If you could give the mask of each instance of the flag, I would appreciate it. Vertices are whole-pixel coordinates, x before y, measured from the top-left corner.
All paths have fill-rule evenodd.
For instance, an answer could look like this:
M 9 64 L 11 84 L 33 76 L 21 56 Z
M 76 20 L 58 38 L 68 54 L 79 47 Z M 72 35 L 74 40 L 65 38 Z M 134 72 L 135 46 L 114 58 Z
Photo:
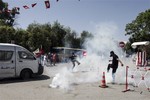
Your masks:
M 83 51 L 83 56 L 86 56 L 87 54 L 87 52 L 85 51 Z
M 35 3 L 31 5 L 32 7 L 32 8 L 36 6 L 37 3 Z
M 50 4 L 49 0 L 47 0 L 46 2 L 45 0 L 45 5 L 47 9 L 50 8 Z
M 38 49 L 40 48 L 37 49 L 33 52 L 34 54 L 37 58 L 44 54 L 44 50 L 42 49 Z
M 9 10 L 9 9 L 5 11 L 8 13 L 12 12 L 12 10 Z
M 26 8 L 24 9 L 28 9 L 30 8 L 26 5 L 22 7 Z

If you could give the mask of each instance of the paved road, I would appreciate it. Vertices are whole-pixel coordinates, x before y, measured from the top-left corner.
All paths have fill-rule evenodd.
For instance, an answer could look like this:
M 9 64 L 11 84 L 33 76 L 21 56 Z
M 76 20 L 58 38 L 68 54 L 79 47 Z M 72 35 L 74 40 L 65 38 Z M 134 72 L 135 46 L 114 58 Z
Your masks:
M 100 82 L 91 82 L 93 83 L 87 82 L 80 82 L 75 84 L 75 82 L 71 84 L 70 85 L 71 88 L 69 89 L 51 88 L 48 86 L 52 83 L 53 77 L 54 79 L 55 74 L 61 72 L 62 70 L 61 68 L 65 67 L 67 65 L 65 64 L 57 64 L 57 66 L 52 67 L 48 67 L 44 68 L 46 69 L 45 73 L 41 76 L 35 77 L 32 79 L 27 81 L 23 81 L 19 79 L 9 79 L 1 80 L 0 83 L 0 100 L 150 100 L 150 92 L 144 88 L 131 88 L 135 90 L 133 91 L 129 91 L 125 93 L 121 92 L 124 90 L 125 90 L 125 85 L 114 84 L 106 84 L 110 87 L 106 88 L 99 88 Z M 79 77 L 81 75 L 75 75 L 75 77 Z M 85 71 L 84 76 L 86 78 L 86 73 Z M 70 66 L 69 63 L 67 66 Z M 77 73 L 72 73 L 75 74 Z

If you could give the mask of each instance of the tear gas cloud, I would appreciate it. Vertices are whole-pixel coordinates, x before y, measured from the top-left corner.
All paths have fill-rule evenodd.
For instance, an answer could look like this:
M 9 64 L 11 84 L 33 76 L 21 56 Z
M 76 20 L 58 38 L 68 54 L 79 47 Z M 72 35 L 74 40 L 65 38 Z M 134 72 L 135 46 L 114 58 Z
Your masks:
M 108 61 L 110 56 L 110 51 L 112 51 L 113 50 L 119 57 L 122 60 L 124 53 L 120 47 L 118 45 L 118 41 L 115 40 L 117 35 L 116 34 L 118 30 L 117 26 L 113 23 L 103 23 L 96 26 L 96 31 L 94 35 L 94 38 L 89 40 L 87 40 L 86 44 L 85 42 L 85 46 L 87 51 L 87 55 L 86 59 L 83 59 L 82 64 L 83 62 L 85 63 L 81 65 L 84 67 L 89 68 L 95 70 L 93 71 L 97 71 L 98 74 L 96 74 L 95 78 L 100 77 L 99 80 L 101 77 L 103 72 L 107 72 L 106 71 L 108 65 Z M 122 75 L 123 77 L 117 80 L 121 81 L 123 78 L 125 76 L 121 74 L 123 74 L 125 73 L 121 71 L 124 70 L 124 68 L 121 68 L 122 70 L 119 69 L 117 70 L 117 74 L 118 74 Z M 106 79 L 107 77 L 107 82 L 111 82 L 112 79 L 111 74 L 111 69 L 109 74 L 108 72 Z
M 118 42 L 120 42 L 115 40 L 115 39 L 117 35 L 116 34 L 118 30 L 117 26 L 113 23 L 104 23 L 96 26 L 96 32 L 93 34 L 94 38 L 86 41 L 84 45 L 87 51 L 87 56 L 80 59 L 79 60 L 81 63 L 82 64 L 74 68 L 75 73 L 70 71 L 67 67 L 62 70 L 62 72 L 58 73 L 54 78 L 51 84 L 49 85 L 52 87 L 58 87 L 65 88 L 69 89 L 71 86 L 71 84 L 77 84 L 85 82 L 96 82 L 101 80 L 102 74 L 104 72 L 106 72 L 107 67 L 110 54 L 110 50 L 111 52 L 113 50 L 119 57 L 122 61 L 122 58 L 124 54 L 122 50 L 118 45 Z M 120 68 L 120 63 L 116 75 L 116 81 L 121 82 L 123 82 L 125 78 L 124 72 L 125 68 L 121 67 Z M 111 82 L 112 79 L 111 74 L 111 69 L 109 73 L 106 73 L 106 82 Z M 125 62 L 123 60 L 123 62 L 125 66 Z M 71 67 L 70 65 L 69 67 Z M 120 77 L 117 77 L 118 76 Z

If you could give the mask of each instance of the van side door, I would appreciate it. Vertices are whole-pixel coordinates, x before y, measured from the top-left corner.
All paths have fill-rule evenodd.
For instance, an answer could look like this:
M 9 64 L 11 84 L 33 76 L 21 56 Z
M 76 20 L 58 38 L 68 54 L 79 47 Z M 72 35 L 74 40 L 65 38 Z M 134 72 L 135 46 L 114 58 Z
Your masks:
M 7 47 L 9 48 L 4 49 L 6 48 L 2 49 L 0 49 L 0 78 L 13 77 L 15 77 L 15 56 L 16 58 L 15 53 L 15 47 L 10 47 L 12 48 Z

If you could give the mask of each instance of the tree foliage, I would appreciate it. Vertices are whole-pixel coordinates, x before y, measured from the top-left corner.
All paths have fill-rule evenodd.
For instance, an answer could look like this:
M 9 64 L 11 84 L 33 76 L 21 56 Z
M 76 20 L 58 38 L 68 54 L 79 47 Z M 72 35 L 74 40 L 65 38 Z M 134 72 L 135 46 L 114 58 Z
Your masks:
M 49 23 L 43 24 L 36 23 L 36 22 L 29 24 L 26 30 L 19 28 L 15 29 L 13 28 L 15 20 L 16 14 L 19 14 L 19 8 L 18 8 L 15 7 L 10 10 L 8 8 L 8 4 L 0 0 L 0 38 L 0 42 L 3 43 L 14 43 L 22 46 L 30 50 L 31 51 L 33 51 L 39 48 L 40 48 L 44 49 L 45 53 L 51 51 L 52 47 L 60 47 L 60 46 L 76 48 L 83 48 L 84 40 L 85 42 L 87 37 L 88 38 L 92 36 L 90 32 L 84 31 L 81 34 L 81 36 L 74 31 L 71 30 L 70 27 L 67 27 L 67 28 L 62 25 L 57 21 L 56 21 L 52 24 Z
M 0 26 L 0 42 L 3 43 L 9 43 L 13 40 L 14 36 L 15 30 L 13 27 L 5 26 Z
M 72 30 L 68 27 L 69 28 L 66 28 L 57 21 L 56 20 L 53 24 L 47 23 L 42 25 L 42 24 L 35 23 L 35 22 L 29 25 L 27 29 L 27 30 L 29 33 L 29 42 L 28 42 L 30 46 L 30 49 L 31 47 L 33 51 L 34 50 L 38 48 L 42 48 L 41 47 L 46 51 L 44 52 L 48 52 L 51 51 L 52 47 L 60 47 L 62 46 L 76 48 L 82 48 L 83 43 L 85 39 L 91 36 L 90 33 L 89 33 L 85 31 L 82 34 L 81 32 L 82 37 L 76 35 L 78 34 L 74 31 L 70 31 Z
M 131 50 L 131 45 L 133 42 L 146 41 L 150 41 L 150 9 L 149 9 L 144 12 L 139 13 L 139 14 L 136 18 L 135 20 L 134 20 L 130 23 L 126 25 L 126 30 L 125 28 L 126 34 L 124 35 L 128 35 L 130 36 L 127 47 L 126 48 L 127 50 Z
M 83 49 L 84 47 L 84 43 L 88 40 L 86 39 L 92 38 L 93 38 L 93 37 L 92 33 L 87 32 L 89 31 L 84 31 L 81 33 L 81 37 L 80 44 L 82 47 Z
M 10 10 L 8 7 L 8 3 L 6 3 L 1 0 L 0 1 L 0 24 L 3 25 L 14 26 L 14 25 L 16 14 L 20 14 L 19 13 L 20 8 L 15 7 Z
M 141 13 L 137 16 L 135 20 L 131 21 L 133 22 L 126 25 L 126 30 L 125 28 L 126 32 L 126 35 L 130 35 L 131 36 L 129 40 L 129 42 L 142 41 L 149 41 L 150 39 L 150 8 L 149 10 L 145 10 L 147 11 Z
M 27 29 L 27 30 L 29 33 L 29 44 L 31 49 L 34 50 L 38 48 L 42 48 L 41 47 L 46 51 L 49 51 L 47 50 L 51 47 L 47 47 L 50 46 L 52 44 L 50 40 L 51 36 L 50 32 L 51 30 L 51 25 L 49 24 L 41 25 L 37 23 L 33 23 L 29 25 Z
M 16 31 L 14 35 L 14 38 L 11 39 L 13 40 L 15 44 L 21 45 L 25 47 L 30 50 L 29 43 L 29 32 L 19 28 L 20 29 L 16 29 Z

